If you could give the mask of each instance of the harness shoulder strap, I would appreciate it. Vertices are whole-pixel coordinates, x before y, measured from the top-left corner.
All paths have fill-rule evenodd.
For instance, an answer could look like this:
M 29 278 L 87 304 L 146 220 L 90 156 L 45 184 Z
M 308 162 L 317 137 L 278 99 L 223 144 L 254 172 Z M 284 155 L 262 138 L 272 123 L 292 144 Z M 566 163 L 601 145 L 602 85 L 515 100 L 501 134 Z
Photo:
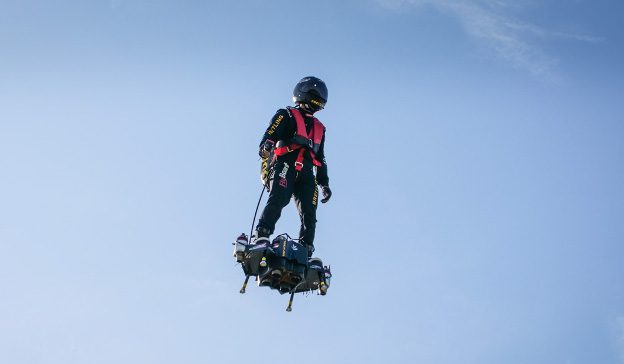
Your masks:
M 319 144 L 321 143 L 324 132 L 324 125 L 316 118 L 315 117 L 314 130 L 314 142 Z
M 297 135 L 308 138 L 308 133 L 307 133 L 304 119 L 301 113 L 298 109 L 294 108 L 290 109 L 290 110 L 295 119 L 297 127 Z

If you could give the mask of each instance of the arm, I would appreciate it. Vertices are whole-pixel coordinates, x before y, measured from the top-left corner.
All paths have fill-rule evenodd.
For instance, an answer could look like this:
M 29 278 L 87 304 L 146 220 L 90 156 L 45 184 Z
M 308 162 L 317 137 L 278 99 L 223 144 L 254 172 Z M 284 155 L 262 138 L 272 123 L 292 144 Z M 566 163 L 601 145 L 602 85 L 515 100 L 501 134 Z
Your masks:
M 287 127 L 289 116 L 287 110 L 283 109 L 279 109 L 273 117 L 270 124 L 263 135 L 259 145 L 260 151 L 260 156 L 264 158 L 267 157 L 263 154 L 268 154 L 273 147 L 277 141 L 285 139 L 285 135 L 287 134 Z
M 325 203 L 331 198 L 332 192 L 329 186 L 328 168 L 324 152 L 326 130 L 324 130 L 323 137 L 319 148 L 319 152 L 315 155 L 322 164 L 322 166 L 318 167 L 317 172 L 316 178 L 317 182 L 321 187 L 323 196 L 324 197 L 320 202 Z
M 319 149 L 318 153 L 316 155 L 317 158 L 323 165 L 317 168 L 317 174 L 316 179 L 318 184 L 322 186 L 329 186 L 329 181 L 327 164 L 324 152 L 325 138 L 326 132 L 324 129 L 323 137 Z

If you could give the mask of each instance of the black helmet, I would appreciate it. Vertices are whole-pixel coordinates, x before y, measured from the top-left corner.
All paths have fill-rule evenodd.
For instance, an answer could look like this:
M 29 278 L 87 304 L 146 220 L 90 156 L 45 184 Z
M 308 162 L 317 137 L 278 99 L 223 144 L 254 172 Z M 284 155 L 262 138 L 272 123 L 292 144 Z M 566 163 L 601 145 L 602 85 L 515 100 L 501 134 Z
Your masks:
M 323 109 L 328 99 L 328 91 L 324 82 L 318 78 L 311 76 L 302 78 L 295 87 L 293 93 L 293 101 L 296 103 L 301 103 L 309 105 L 314 111 L 317 111 Z

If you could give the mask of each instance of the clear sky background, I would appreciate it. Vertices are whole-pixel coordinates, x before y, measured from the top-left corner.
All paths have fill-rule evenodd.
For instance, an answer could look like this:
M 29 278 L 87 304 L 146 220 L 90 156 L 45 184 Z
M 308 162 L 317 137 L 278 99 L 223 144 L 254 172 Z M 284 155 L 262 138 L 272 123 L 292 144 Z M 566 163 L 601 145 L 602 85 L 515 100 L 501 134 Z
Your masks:
M 0 0 L 0 362 L 13 364 L 260 363 L 372 363 L 599 364 L 624 363 L 624 30 L 623 1 L 341 0 L 296 1 L 287 0 L 195 1 L 154 0 Z M 257 144 L 274 111 L 291 103 L 292 87 L 305 75 L 317 75 L 329 85 L 329 103 L 318 116 L 328 127 L 326 152 L 334 197 L 318 210 L 317 255 L 332 266 L 334 277 L 328 296 L 296 295 L 293 312 L 286 313 L 287 296 L 251 285 L 244 296 L 238 293 L 244 275 L 232 258 L 232 243 L 239 233 L 249 231 L 259 191 Z M 299 227 L 294 205 L 287 206 L 276 230 L 295 234 Z

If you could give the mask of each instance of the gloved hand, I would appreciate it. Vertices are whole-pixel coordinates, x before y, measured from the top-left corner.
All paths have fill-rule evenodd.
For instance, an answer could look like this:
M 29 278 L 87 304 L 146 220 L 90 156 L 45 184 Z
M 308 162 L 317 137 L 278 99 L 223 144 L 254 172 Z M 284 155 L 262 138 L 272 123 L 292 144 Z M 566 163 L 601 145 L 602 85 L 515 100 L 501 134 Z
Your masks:
M 267 139 L 263 144 L 260 149 L 259 152 L 260 157 L 264 159 L 268 158 L 270 156 L 270 152 L 273 150 L 275 143 L 272 139 Z
M 323 198 L 320 202 L 324 203 L 328 202 L 332 195 L 332 192 L 329 186 L 321 186 Z

